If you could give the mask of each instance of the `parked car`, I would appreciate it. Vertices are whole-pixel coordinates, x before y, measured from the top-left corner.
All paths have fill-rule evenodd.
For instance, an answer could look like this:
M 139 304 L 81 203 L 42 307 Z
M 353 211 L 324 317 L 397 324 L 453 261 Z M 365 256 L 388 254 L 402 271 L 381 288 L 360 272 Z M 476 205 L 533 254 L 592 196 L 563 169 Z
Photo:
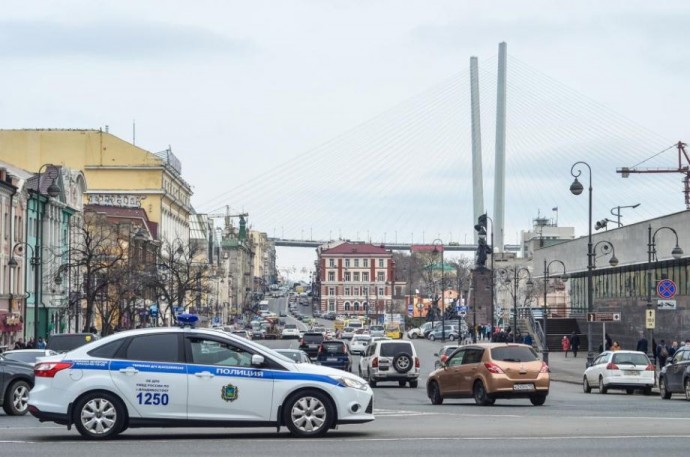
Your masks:
M 315 359 L 317 356 L 320 344 L 326 339 L 323 334 L 319 332 L 305 332 L 302 336 L 300 342 L 299 349 L 302 350 L 308 354 L 310 358 Z
M 322 316 L 324 317 L 322 318 L 329 320 L 335 320 L 336 316 L 337 315 L 333 312 L 328 312 Z
M 684 393 L 686 400 L 690 401 L 690 349 L 687 345 L 680 348 L 674 353 L 673 357 L 668 360 L 666 365 L 661 370 L 659 376 L 659 390 L 662 399 L 670 399 L 673 393 Z
M 455 341 L 459 339 L 459 335 L 457 327 L 450 325 L 443 326 L 438 326 L 434 328 L 428 333 L 427 338 L 431 341 L 438 339 L 442 339 L 445 335 L 445 339 L 451 341 Z
M 352 367 L 352 362 L 349 349 L 345 342 L 337 340 L 325 340 L 319 345 L 316 361 L 321 365 L 339 369 L 350 372 Z
M 533 405 L 539 406 L 544 404 L 549 392 L 550 384 L 549 368 L 537 355 L 532 347 L 521 344 L 493 343 L 482 343 L 459 347 L 441 367 L 430 374 L 427 381 L 427 395 L 433 405 L 439 405 L 447 398 L 473 398 L 476 404 L 482 406 L 491 405 L 499 398 L 529 398 Z
M 91 333 L 65 333 L 61 334 L 56 334 L 48 337 L 46 348 L 54 351 L 58 353 L 65 353 L 77 348 L 88 343 L 99 339 L 98 335 Z
M 394 339 L 403 339 L 403 329 L 399 324 L 395 323 L 390 323 L 385 325 L 385 336 Z
M 296 363 L 312 363 L 312 362 L 308 355 L 304 351 L 296 349 L 274 349 L 274 351 L 290 359 Z
M 629 394 L 633 394 L 635 390 L 642 390 L 645 395 L 649 395 L 656 382 L 656 375 L 655 366 L 643 352 L 624 350 L 617 351 L 605 351 L 597 356 L 590 367 L 585 370 L 583 377 L 583 389 L 584 393 L 590 393 L 593 388 L 598 389 L 599 393 L 605 394 L 611 389 L 619 389 L 624 390 Z
M 378 382 L 389 381 L 397 381 L 402 388 L 408 382 L 411 388 L 417 388 L 421 362 L 413 344 L 408 341 L 389 340 L 378 340 L 368 346 L 364 356 L 360 358 L 359 367 L 359 375 L 368 381 L 371 387 L 375 387 Z
M 456 350 L 460 347 L 456 344 L 452 345 L 446 345 L 441 348 L 437 353 L 434 353 L 434 355 L 437 359 L 434 364 L 436 370 L 441 368 L 442 364 L 447 362 L 448 357 Z
M 368 345 L 370 344 L 372 337 L 368 335 L 355 335 L 352 339 L 350 343 L 350 353 L 360 355 L 365 353 Z
M 421 338 L 424 337 L 424 331 L 429 330 L 434 326 L 434 322 L 425 322 L 419 327 L 413 328 L 407 331 L 407 335 L 409 339 Z
M 38 358 L 45 357 L 58 354 L 55 351 L 47 349 L 19 349 L 7 351 L 1 354 L 7 359 L 22 362 L 32 365 L 34 365 Z
M 8 359 L 3 352 L 0 356 L 0 404 L 7 415 L 12 415 L 17 416 L 26 414 L 28 410 L 28 405 L 29 393 L 34 384 L 34 373 L 33 366 L 25 362 Z

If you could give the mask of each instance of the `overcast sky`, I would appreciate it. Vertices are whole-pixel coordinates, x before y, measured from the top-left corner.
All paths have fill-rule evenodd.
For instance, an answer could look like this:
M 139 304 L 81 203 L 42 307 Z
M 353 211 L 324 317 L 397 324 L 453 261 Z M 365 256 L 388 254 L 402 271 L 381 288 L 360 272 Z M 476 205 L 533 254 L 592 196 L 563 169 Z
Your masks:
M 260 177 L 278 164 L 298 162 L 301 170 L 308 170 L 310 160 L 303 155 L 467 70 L 470 55 L 495 65 L 498 42 L 508 41 L 510 56 L 652 132 L 664 141 L 689 140 L 690 1 L 439 1 L 429 0 L 353 1 L 246 1 L 3 1 L 0 19 L 0 128 L 103 128 L 131 142 L 132 124 L 136 120 L 136 144 L 155 153 L 169 146 L 182 161 L 183 177 L 194 186 L 194 205 L 207 212 L 225 204 L 248 211 L 255 228 L 273 235 L 300 236 L 318 229 L 318 237 L 333 236 L 339 228 L 320 223 L 317 209 L 294 217 L 303 221 L 272 220 L 249 201 L 237 201 L 231 191 L 225 201 L 217 198 L 243 181 L 263 188 L 274 184 Z M 401 228 L 400 239 L 440 236 L 462 242 L 472 227 L 444 227 Z M 551 201 L 524 208 L 524 215 L 507 233 L 529 228 L 530 218 L 550 210 Z M 306 257 L 286 253 L 279 263 L 300 268 Z M 493 155 L 493 137 L 484 137 L 485 155 Z M 571 224 L 586 217 L 579 205 Z M 351 228 L 364 239 L 369 226 Z M 685 209 L 679 196 L 675 206 L 666 211 Z M 491 191 L 485 190 L 487 206 L 491 206 Z M 564 190 L 570 181 L 565 165 Z M 679 187 L 680 174 L 669 179 Z M 393 229 L 388 227 L 386 237 L 393 239 Z

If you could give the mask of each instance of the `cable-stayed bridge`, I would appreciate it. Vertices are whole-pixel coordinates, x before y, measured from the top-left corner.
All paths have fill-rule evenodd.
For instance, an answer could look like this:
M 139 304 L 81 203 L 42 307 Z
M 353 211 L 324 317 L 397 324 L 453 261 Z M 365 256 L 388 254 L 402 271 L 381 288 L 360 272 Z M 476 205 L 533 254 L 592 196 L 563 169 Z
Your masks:
M 473 239 L 471 124 L 469 58 L 466 67 L 453 76 L 300 155 L 255 170 L 252 177 L 196 207 L 199 212 L 214 212 L 228 204 L 235 210 L 249 211 L 251 226 L 283 240 L 300 240 L 305 229 L 313 233 L 313 239 L 332 239 L 331 233 L 338 233 L 338 239 L 360 239 L 357 233 L 368 232 L 368 239 L 385 239 L 385 234 L 398 233 L 411 240 L 415 233 L 443 233 L 444 245 L 472 246 L 463 240 Z M 587 198 L 570 194 L 571 164 L 585 160 L 592 168 L 594 221 L 609 216 L 611 208 L 641 203 L 638 208 L 625 210 L 621 222 L 627 224 L 685 209 L 680 176 L 646 175 L 622 179 L 616 169 L 644 162 L 646 167 L 667 167 L 675 163 L 673 146 L 680 138 L 667 138 L 649 130 L 570 87 L 575 81 L 557 81 L 516 58 L 508 55 L 505 176 L 505 245 L 519 245 L 520 231 L 532 229 L 532 221 L 558 207 L 558 226 L 574 226 L 578 235 L 587 232 Z M 485 209 L 492 215 L 496 108 L 497 58 L 479 59 L 479 76 Z

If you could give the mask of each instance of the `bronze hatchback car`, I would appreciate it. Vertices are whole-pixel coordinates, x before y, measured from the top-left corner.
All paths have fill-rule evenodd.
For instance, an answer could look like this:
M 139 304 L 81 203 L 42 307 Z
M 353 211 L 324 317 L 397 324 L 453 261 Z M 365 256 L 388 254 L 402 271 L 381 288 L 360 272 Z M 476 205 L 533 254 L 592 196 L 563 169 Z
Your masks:
M 536 406 L 543 405 L 549 392 L 550 381 L 549 368 L 537 355 L 531 347 L 523 344 L 497 343 L 485 343 L 460 346 L 439 369 L 432 372 L 427 381 L 427 394 L 433 405 L 442 404 L 445 398 L 473 398 L 479 406 L 492 405 L 497 398 L 529 398 L 532 404 Z

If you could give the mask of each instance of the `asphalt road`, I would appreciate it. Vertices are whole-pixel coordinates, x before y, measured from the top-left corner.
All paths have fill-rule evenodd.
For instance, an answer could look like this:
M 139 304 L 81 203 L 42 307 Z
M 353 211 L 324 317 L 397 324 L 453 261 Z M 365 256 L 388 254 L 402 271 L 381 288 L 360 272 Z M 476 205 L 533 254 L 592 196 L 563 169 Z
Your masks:
M 477 407 L 472 400 L 446 400 L 442 406 L 432 406 L 424 394 L 425 375 L 417 389 L 399 387 L 394 383 L 375 388 L 375 421 L 367 424 L 343 426 L 320 439 L 312 440 L 292 439 L 284 428 L 278 433 L 273 429 L 129 429 L 115 440 L 99 443 L 83 441 L 76 431 L 52 424 L 41 424 L 31 416 L 8 417 L 0 413 L 0 456 L 120 455 L 152 457 L 190 455 L 201 456 L 226 455 L 241 456 L 352 456 L 362 455 L 393 456 L 423 455 L 516 456 L 626 456 L 686 456 L 690 447 L 690 404 L 679 397 L 666 402 L 657 396 L 630 395 L 614 392 L 606 395 L 584 394 L 578 385 L 553 382 L 545 406 L 535 407 L 526 400 L 498 400 L 493 407 Z M 431 356 L 441 343 L 416 340 L 415 345 L 423 361 L 422 372 L 426 375 L 433 364 Z M 297 341 L 266 341 L 269 346 L 294 347 Z

